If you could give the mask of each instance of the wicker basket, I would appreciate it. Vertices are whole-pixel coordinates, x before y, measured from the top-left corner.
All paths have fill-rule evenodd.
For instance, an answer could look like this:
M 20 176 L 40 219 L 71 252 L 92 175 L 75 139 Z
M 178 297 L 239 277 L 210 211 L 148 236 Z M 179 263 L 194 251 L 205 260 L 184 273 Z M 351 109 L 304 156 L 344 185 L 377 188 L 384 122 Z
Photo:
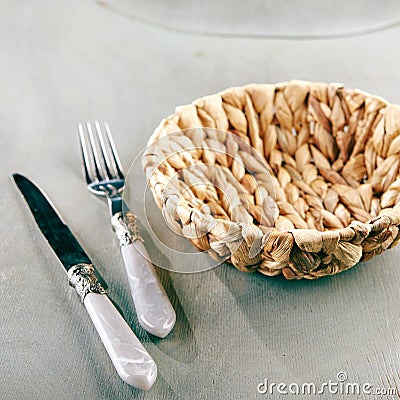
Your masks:
M 316 278 L 341 272 L 396 245 L 399 241 L 400 201 L 400 107 L 363 91 L 345 89 L 341 84 L 311 83 L 300 80 L 274 84 L 255 84 L 227 89 L 220 93 L 199 99 L 189 105 L 178 107 L 174 114 L 163 120 L 152 136 L 142 160 L 149 186 L 167 222 L 199 248 L 219 260 L 227 260 L 241 271 L 250 272 L 257 271 L 272 276 L 282 273 L 287 279 Z M 237 200 L 227 201 L 224 192 Z

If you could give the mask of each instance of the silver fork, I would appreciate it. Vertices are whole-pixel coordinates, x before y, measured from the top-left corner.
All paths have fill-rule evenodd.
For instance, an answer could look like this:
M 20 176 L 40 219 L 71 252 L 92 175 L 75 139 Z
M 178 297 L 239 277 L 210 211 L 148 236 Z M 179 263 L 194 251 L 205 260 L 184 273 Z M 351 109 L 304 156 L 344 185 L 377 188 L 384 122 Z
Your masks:
M 120 243 L 121 251 L 126 270 L 132 296 L 139 323 L 145 330 L 156 336 L 163 338 L 172 330 L 176 320 L 176 314 L 156 272 L 137 229 L 136 217 L 125 205 L 122 197 L 125 183 L 125 179 L 122 166 L 116 150 L 109 126 L 105 121 L 102 129 L 99 121 L 95 121 L 94 128 L 90 122 L 83 124 L 78 124 L 79 139 L 82 158 L 84 175 L 89 191 L 95 195 L 107 199 L 111 216 L 112 226 Z

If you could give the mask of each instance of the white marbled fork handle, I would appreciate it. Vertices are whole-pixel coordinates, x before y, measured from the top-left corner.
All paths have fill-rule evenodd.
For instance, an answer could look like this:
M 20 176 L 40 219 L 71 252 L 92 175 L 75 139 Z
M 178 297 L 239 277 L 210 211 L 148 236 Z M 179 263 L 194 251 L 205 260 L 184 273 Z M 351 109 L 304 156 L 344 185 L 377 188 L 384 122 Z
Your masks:
M 139 323 L 145 330 L 154 335 L 163 338 L 167 336 L 174 326 L 176 319 L 176 315 L 170 301 L 150 259 L 147 251 L 137 231 L 136 218 L 134 214 L 128 211 L 123 217 L 121 213 L 113 216 L 112 220 L 112 224 L 121 245 L 121 250 L 128 278 L 129 284 Z

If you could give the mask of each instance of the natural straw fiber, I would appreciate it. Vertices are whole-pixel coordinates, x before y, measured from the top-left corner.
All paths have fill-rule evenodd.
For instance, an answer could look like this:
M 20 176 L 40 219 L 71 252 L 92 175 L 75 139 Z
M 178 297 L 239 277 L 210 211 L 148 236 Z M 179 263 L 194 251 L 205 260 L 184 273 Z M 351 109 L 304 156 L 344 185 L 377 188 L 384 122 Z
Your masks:
M 272 276 L 282 273 L 287 279 L 316 278 L 341 272 L 396 245 L 399 241 L 400 207 L 400 107 L 363 91 L 345 89 L 341 84 L 311 83 L 300 80 L 275 84 L 256 84 L 228 89 L 220 93 L 199 99 L 189 105 L 178 107 L 174 114 L 163 120 L 152 136 L 143 159 L 143 165 L 152 193 L 168 224 L 185 236 L 200 250 L 207 251 L 216 259 L 229 261 L 241 271 L 250 272 L 257 271 Z

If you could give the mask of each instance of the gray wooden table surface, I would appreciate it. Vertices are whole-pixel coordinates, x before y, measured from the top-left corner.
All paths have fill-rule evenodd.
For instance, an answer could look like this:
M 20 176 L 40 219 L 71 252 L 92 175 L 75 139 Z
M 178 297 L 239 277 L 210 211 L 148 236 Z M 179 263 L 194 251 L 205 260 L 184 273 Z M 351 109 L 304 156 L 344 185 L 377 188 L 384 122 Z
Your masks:
M 0 214 L 0 399 L 249 399 L 268 398 L 256 389 L 263 381 L 293 383 L 337 381 L 338 372 L 347 373 L 347 382 L 369 383 L 375 387 L 400 387 L 400 332 L 399 247 L 338 276 L 299 282 L 242 273 L 225 265 L 195 275 L 158 270 L 177 311 L 176 329 L 163 341 L 149 336 L 138 325 L 118 248 L 108 223 L 106 207 L 89 196 L 82 182 L 75 123 L 96 118 L 109 120 L 125 166 L 129 165 L 144 147 L 155 126 L 177 106 L 228 87 L 253 82 L 276 82 L 295 78 L 318 81 L 336 81 L 383 96 L 394 102 L 400 103 L 399 7 L 395 1 L 323 2 L 272 1 L 172 2 L 48 0 L 24 1 L 0 0 Z M 118 303 L 128 322 L 159 365 L 159 378 L 147 394 L 126 385 L 118 378 L 92 324 L 43 239 L 8 176 L 16 170 L 36 180 L 46 190 L 97 265 L 108 285 L 111 297 Z M 324 393 L 320 398 L 396 398 L 388 395 L 363 396 Z M 133 206 L 140 206 L 142 192 L 132 198 Z M 145 184 L 141 173 L 136 176 L 138 186 Z M 271 399 L 292 397 L 276 393 Z M 318 396 L 297 395 L 304 399 Z

